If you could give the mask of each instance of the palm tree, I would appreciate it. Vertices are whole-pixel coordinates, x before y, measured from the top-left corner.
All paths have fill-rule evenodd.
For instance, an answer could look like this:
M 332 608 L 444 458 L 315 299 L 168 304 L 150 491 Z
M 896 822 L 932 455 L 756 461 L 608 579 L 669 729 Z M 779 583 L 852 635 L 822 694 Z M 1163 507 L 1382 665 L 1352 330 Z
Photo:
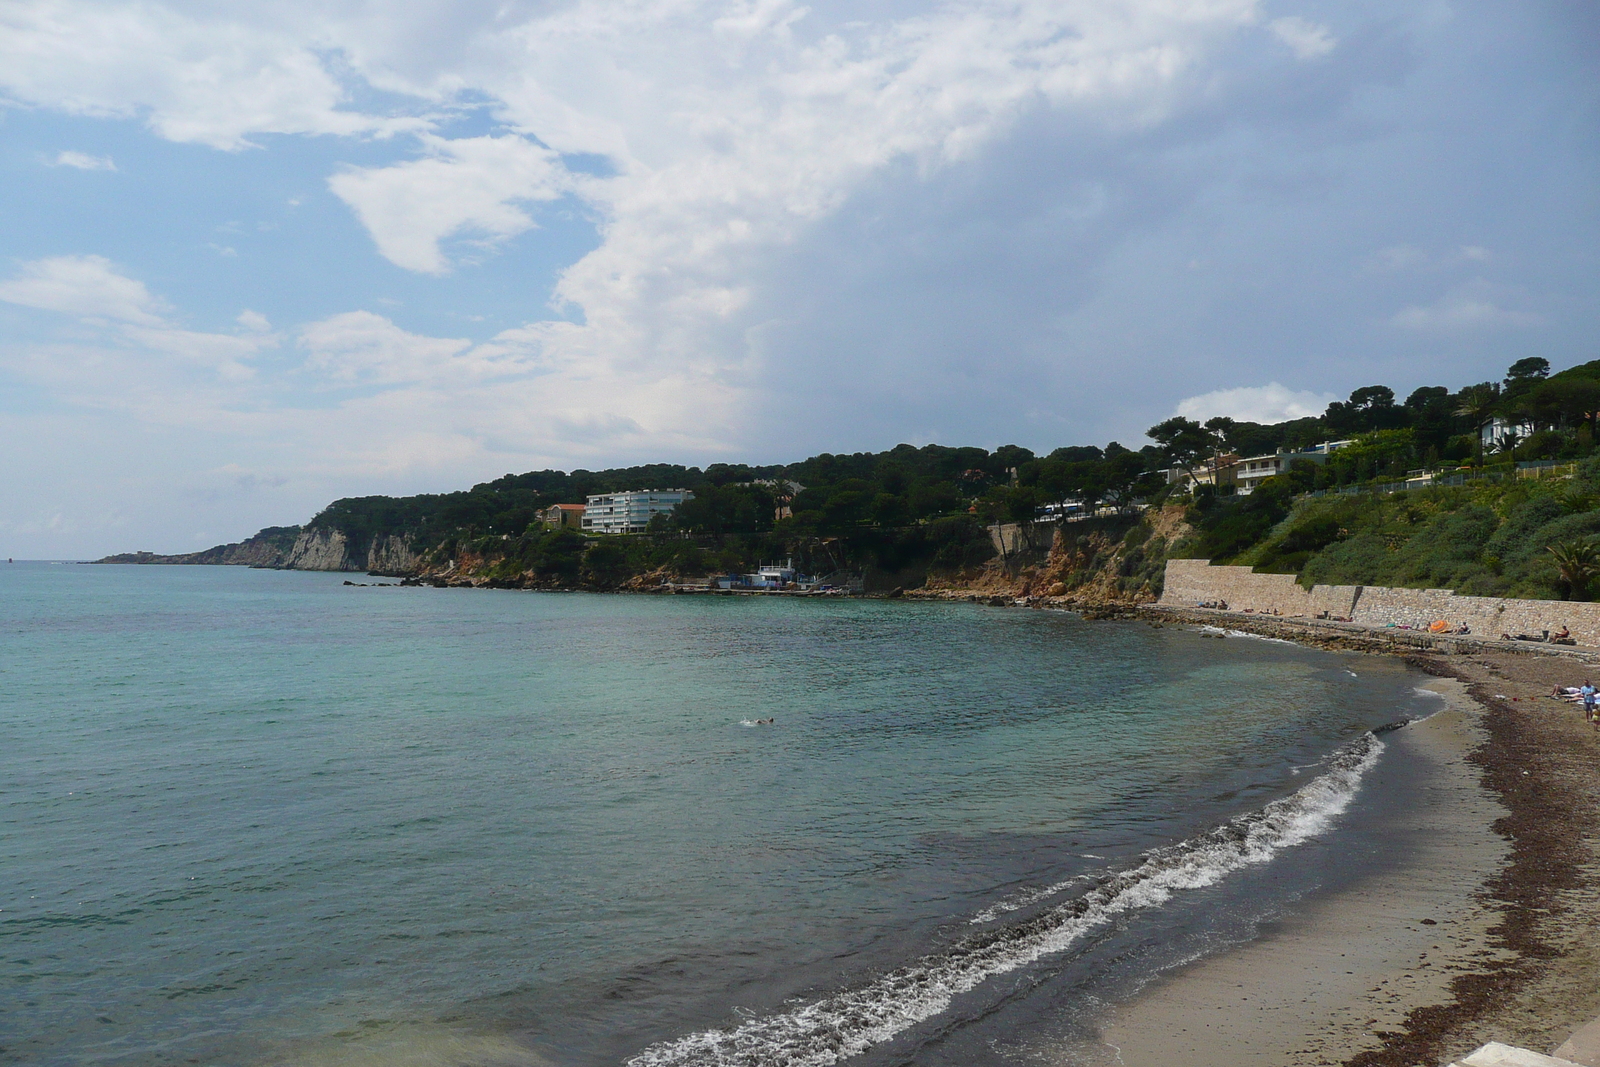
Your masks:
M 1591 541 L 1573 541 L 1550 546 L 1547 549 L 1556 564 L 1560 584 L 1566 587 L 1566 599 L 1575 600 L 1586 599 L 1589 587 L 1600 574 L 1600 549 Z
M 1498 397 L 1489 385 L 1476 385 L 1463 390 L 1459 395 L 1455 414 L 1472 420 L 1477 441 L 1477 465 L 1480 469 L 1483 465 L 1483 426 L 1493 416 Z

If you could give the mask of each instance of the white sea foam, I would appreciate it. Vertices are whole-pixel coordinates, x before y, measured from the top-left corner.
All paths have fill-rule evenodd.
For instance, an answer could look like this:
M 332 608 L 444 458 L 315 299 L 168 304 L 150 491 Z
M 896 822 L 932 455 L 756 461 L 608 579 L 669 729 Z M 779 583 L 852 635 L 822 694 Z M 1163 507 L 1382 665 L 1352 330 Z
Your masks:
M 1210 886 L 1242 867 L 1263 862 L 1324 832 L 1347 807 L 1385 746 L 1377 736 L 1369 733 L 1331 756 L 1328 770 L 1292 794 L 1184 842 L 1146 852 L 1139 863 L 1126 870 L 1100 872 L 1087 892 L 1014 924 L 971 934 L 945 952 L 929 955 L 855 988 L 843 990 L 795 1009 L 750 1020 L 734 1028 L 703 1031 L 649 1047 L 628 1061 L 628 1067 L 824 1067 L 858 1054 L 948 1009 L 953 999 L 988 980 L 1068 949 L 1091 931 L 1126 913 L 1161 905 L 1176 892 Z M 1035 901 L 1073 886 L 1075 879 L 1044 891 Z
M 1434 690 L 1421 687 L 1414 687 L 1413 692 L 1420 696 L 1427 696 L 1445 700 L 1444 694 L 1438 692 Z
M 1209 625 L 1201 625 L 1198 632 L 1212 634 L 1221 634 L 1229 637 L 1248 638 L 1261 641 L 1291 645 L 1297 644 L 1293 640 L 1277 638 L 1238 629 L 1231 629 Z
M 1034 887 L 1020 891 L 982 910 L 969 920 L 969 924 L 978 925 L 992 922 L 1002 916 L 1025 908 L 1066 891 L 1075 885 L 1096 880 L 1096 875 L 1082 874 L 1061 882 L 1041 887 Z M 1084 858 L 1103 858 L 1096 856 L 1085 856 Z
M 1294 641 L 1287 639 L 1277 638 L 1240 630 L 1230 629 L 1226 631 L 1227 636 L 1250 638 L 1255 640 L 1288 645 L 1296 645 Z

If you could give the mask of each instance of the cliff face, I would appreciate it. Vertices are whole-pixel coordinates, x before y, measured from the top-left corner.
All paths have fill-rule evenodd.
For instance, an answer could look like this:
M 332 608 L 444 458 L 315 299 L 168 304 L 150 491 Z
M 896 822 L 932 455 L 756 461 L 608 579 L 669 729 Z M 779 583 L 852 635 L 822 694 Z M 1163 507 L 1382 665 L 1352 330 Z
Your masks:
M 349 571 L 358 569 L 349 558 L 347 537 L 341 532 L 328 529 L 309 529 L 302 532 L 281 565 L 286 569 L 325 571 Z
M 374 572 L 392 576 L 410 576 L 419 569 L 420 559 L 408 540 L 396 535 L 386 535 L 374 539 L 364 552 L 353 546 L 344 532 L 326 528 L 303 530 L 292 548 L 278 566 L 287 569 L 322 571 L 347 571 Z
M 1033 524 L 990 528 L 998 555 L 978 569 L 951 575 L 931 576 L 921 595 L 963 599 L 976 596 L 1005 598 L 1056 598 L 1085 605 L 1144 603 L 1159 597 L 1167 548 L 1190 534 L 1182 507 L 1169 507 L 1113 520 L 1066 524 Z
M 367 552 L 366 571 L 389 576 L 411 576 L 420 569 L 421 559 L 409 540 L 396 535 L 388 535 L 374 539 Z

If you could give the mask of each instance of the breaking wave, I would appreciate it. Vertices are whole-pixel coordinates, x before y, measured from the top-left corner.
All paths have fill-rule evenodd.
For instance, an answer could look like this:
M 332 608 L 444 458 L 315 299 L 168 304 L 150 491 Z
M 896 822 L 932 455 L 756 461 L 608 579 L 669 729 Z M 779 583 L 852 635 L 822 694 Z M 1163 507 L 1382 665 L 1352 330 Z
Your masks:
M 855 1055 L 947 1010 L 954 998 L 993 978 L 1070 948 L 1092 930 L 1123 914 L 1161 905 L 1176 892 L 1211 886 L 1242 867 L 1263 862 L 1324 832 L 1347 807 L 1385 746 L 1376 733 L 1368 733 L 1332 754 L 1326 771 L 1292 794 L 1185 841 L 1146 852 L 1135 866 L 1123 871 L 1108 870 L 1092 877 L 1090 890 L 1021 921 L 968 935 L 944 952 L 930 954 L 857 987 L 837 992 L 791 1010 L 753 1019 L 735 1027 L 703 1031 L 648 1047 L 628 1061 L 628 1067 L 826 1067 Z M 1023 896 L 1024 903 L 987 909 L 976 921 L 985 922 L 1083 882 L 1078 878 Z
M 1272 637 L 1248 631 L 1208 625 L 1202 625 L 1197 632 L 1212 634 L 1220 634 L 1228 637 L 1249 638 L 1256 640 L 1287 645 L 1296 645 L 1294 641 L 1282 638 Z

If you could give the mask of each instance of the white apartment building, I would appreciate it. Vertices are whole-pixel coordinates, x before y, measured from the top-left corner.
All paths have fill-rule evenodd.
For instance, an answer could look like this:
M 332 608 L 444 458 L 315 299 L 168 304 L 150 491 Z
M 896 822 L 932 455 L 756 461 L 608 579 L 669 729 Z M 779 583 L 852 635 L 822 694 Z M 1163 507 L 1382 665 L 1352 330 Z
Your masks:
M 1308 460 L 1318 463 L 1325 463 L 1330 453 L 1353 443 L 1350 439 L 1311 446 L 1300 452 L 1283 452 L 1239 459 L 1235 468 L 1235 481 L 1239 495 L 1248 495 L 1266 479 L 1289 470 L 1295 460 Z
M 1485 450 L 1498 449 L 1508 436 L 1521 440 L 1536 432 L 1536 426 L 1530 422 L 1514 422 L 1501 417 L 1494 417 L 1480 427 L 1480 439 Z
M 581 528 L 586 532 L 615 534 L 644 533 L 651 519 L 658 514 L 670 514 L 676 506 L 693 497 L 693 493 L 687 490 L 675 489 L 671 490 L 643 490 L 593 495 L 587 497 Z

